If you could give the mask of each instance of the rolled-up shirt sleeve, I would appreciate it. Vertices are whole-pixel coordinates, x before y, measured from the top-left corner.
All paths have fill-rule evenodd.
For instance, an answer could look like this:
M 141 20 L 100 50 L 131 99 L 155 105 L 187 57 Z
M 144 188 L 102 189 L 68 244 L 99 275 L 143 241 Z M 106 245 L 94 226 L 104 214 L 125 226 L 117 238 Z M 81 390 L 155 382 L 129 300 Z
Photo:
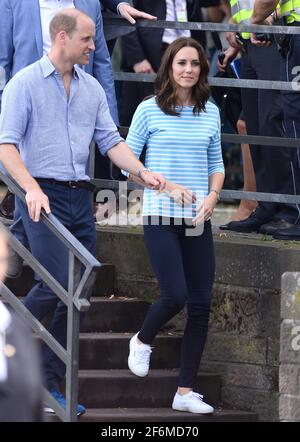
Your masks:
M 31 112 L 31 99 L 26 87 L 18 76 L 12 79 L 5 87 L 2 98 L 2 105 L 0 117 L 0 144 L 13 144 L 18 147 L 26 132 Z
M 98 147 L 101 154 L 105 156 L 109 150 L 115 146 L 124 139 L 120 135 L 110 113 L 106 97 L 104 92 L 101 87 L 100 95 L 99 104 L 96 121 L 94 135 L 94 140 Z

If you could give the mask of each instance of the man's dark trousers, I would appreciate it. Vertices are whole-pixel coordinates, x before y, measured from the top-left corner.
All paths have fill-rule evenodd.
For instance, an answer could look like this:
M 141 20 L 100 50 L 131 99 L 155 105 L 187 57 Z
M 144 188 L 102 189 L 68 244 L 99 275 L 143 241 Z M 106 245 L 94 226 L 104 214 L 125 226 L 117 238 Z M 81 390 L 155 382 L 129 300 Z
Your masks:
M 300 138 L 300 94 L 299 71 L 300 49 L 300 35 L 290 35 L 289 46 L 286 54 L 281 56 L 281 81 L 293 82 L 295 86 L 295 91 L 282 91 L 282 98 L 284 117 L 284 125 L 287 138 Z M 298 148 L 290 148 L 291 160 L 294 180 L 291 194 L 300 195 L 300 141 Z M 298 214 L 297 222 L 299 223 L 300 219 L 299 220 L 300 208 L 297 204 Z
M 284 137 L 283 116 L 282 104 L 280 91 L 264 89 L 242 89 L 242 103 L 244 112 L 248 135 L 255 135 L 275 137 Z M 291 168 L 290 151 L 286 147 L 270 146 L 250 145 L 251 155 L 255 173 L 257 190 L 259 192 L 293 194 L 293 173 Z M 274 43 L 269 47 L 257 47 L 247 40 L 245 43 L 245 52 L 242 59 L 241 76 L 244 79 L 252 79 L 280 81 L 280 56 Z M 260 214 L 265 214 L 267 218 L 281 218 L 291 222 L 295 222 L 298 215 L 295 205 L 291 206 L 284 204 L 262 202 L 260 205 Z
M 87 189 L 65 187 L 57 183 L 39 183 L 43 191 L 49 198 L 51 211 L 74 236 L 95 256 L 96 236 L 90 193 Z M 16 203 L 20 211 L 32 254 L 58 281 L 67 291 L 68 287 L 68 250 L 56 236 L 41 221 L 36 223 L 29 218 L 27 206 L 17 198 Z M 49 311 L 55 309 L 49 331 L 63 347 L 66 347 L 67 321 L 67 307 L 50 289 L 46 284 L 37 278 L 37 283 L 27 295 L 24 302 L 26 306 L 38 320 L 43 319 Z M 42 360 L 44 368 L 46 386 L 50 390 L 59 389 L 59 385 L 65 374 L 65 365 L 45 343 L 42 350 Z

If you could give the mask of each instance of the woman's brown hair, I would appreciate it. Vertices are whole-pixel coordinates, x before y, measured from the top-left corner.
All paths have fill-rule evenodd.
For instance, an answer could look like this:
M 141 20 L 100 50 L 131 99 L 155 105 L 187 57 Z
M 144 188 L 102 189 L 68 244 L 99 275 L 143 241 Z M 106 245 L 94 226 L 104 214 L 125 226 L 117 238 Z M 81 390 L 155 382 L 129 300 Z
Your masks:
M 174 41 L 166 50 L 162 59 L 160 67 L 158 71 L 155 83 L 155 87 L 156 101 L 161 110 L 166 114 L 179 116 L 180 114 L 176 108 L 178 105 L 176 85 L 173 78 L 172 69 L 172 64 L 175 56 L 183 47 L 191 47 L 196 49 L 198 53 L 200 65 L 200 74 L 198 82 L 193 86 L 192 93 L 192 98 L 195 103 L 193 111 L 194 114 L 198 114 L 202 111 L 205 111 L 205 106 L 210 94 L 210 89 L 208 83 L 208 79 L 209 65 L 203 48 L 197 41 L 191 38 L 186 38 L 182 37 Z

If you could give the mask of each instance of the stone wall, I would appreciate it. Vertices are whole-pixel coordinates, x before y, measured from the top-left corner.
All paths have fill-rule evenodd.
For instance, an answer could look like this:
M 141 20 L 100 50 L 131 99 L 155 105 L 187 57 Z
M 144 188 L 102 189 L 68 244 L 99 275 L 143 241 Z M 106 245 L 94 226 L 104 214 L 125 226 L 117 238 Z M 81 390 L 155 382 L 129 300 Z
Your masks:
M 280 332 L 280 298 L 281 276 L 286 270 L 300 270 L 300 246 L 276 241 L 266 241 L 264 237 L 245 235 L 223 234 L 215 233 L 216 265 L 216 282 L 214 286 L 211 318 L 208 338 L 201 366 L 202 371 L 217 372 L 222 376 L 222 401 L 227 407 L 255 411 L 262 421 L 279 421 L 279 393 L 278 380 L 279 376 Z M 122 228 L 100 228 L 99 233 L 98 249 L 99 259 L 116 264 L 115 294 L 144 298 L 152 301 L 158 293 L 158 287 L 145 248 L 141 230 L 137 228 L 129 230 Z M 184 314 L 181 314 L 167 325 L 166 330 L 182 331 L 184 322 Z M 290 391 L 294 391 L 294 384 L 284 387 Z M 288 401 L 297 400 L 289 395 L 284 400 Z M 291 367 L 287 366 L 285 370 L 295 370 L 295 366 Z

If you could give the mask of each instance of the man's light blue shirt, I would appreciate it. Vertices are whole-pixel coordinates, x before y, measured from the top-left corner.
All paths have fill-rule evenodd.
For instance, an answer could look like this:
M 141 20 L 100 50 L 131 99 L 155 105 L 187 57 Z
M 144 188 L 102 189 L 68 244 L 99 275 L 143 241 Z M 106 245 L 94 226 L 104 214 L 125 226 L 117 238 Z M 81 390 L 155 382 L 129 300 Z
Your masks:
M 22 70 L 13 77 L 4 89 L 0 119 L 0 144 L 12 144 L 16 145 L 27 168 L 33 177 L 53 178 L 59 180 L 89 180 L 88 173 L 89 148 L 92 140 L 96 142 L 102 155 L 106 155 L 107 151 L 122 140 L 111 117 L 104 91 L 98 81 L 78 67 L 74 68 L 69 97 L 67 95 L 61 77 L 48 57 L 44 56 L 38 61 Z

